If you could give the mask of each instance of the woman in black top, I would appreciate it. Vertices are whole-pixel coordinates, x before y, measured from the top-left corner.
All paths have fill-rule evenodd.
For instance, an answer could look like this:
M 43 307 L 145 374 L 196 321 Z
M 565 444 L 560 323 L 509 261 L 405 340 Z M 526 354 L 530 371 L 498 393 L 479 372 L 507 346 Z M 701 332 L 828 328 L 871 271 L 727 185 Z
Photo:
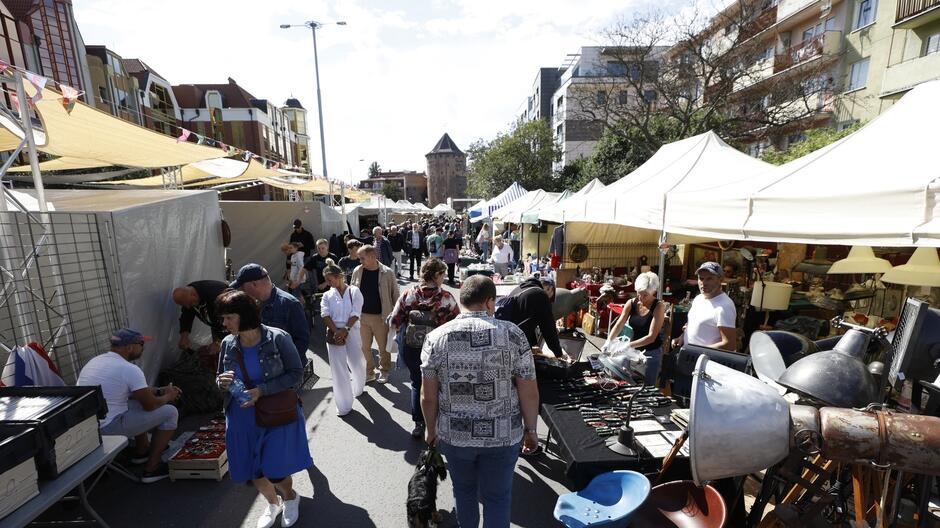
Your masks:
M 455 268 L 459 261 L 459 252 L 462 247 L 462 239 L 457 236 L 454 230 L 448 232 L 447 237 L 442 244 L 444 249 L 443 260 L 447 264 L 448 274 L 448 282 L 451 286 L 455 286 L 454 278 Z
M 659 278 L 655 273 L 647 272 L 639 275 L 635 282 L 636 298 L 629 300 L 625 305 L 622 313 L 608 335 L 608 343 L 617 337 L 628 322 L 633 331 L 633 340 L 628 344 L 633 348 L 642 351 L 647 359 L 646 363 L 645 384 L 655 386 L 657 381 L 662 362 L 662 340 L 661 333 L 663 325 L 665 309 L 664 304 L 655 298 L 659 285 Z

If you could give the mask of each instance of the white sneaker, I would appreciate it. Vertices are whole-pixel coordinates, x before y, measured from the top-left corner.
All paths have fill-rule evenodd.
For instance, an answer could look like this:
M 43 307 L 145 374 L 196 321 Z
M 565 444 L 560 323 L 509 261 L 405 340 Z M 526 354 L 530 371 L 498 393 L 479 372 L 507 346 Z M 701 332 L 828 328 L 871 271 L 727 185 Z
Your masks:
M 285 528 L 289 527 L 296 523 L 299 517 L 299 508 L 300 496 L 294 491 L 295 499 L 291 500 L 283 500 L 283 512 L 281 522 L 281 526 Z
M 380 384 L 386 384 L 389 380 L 388 374 L 383 373 L 379 372 L 381 373 L 378 373 L 376 378 L 376 382 Z
M 282 498 L 278 497 L 278 504 L 272 504 L 268 503 L 258 520 L 256 526 L 258 528 L 270 528 L 273 526 L 278 515 L 284 508 L 284 502 Z

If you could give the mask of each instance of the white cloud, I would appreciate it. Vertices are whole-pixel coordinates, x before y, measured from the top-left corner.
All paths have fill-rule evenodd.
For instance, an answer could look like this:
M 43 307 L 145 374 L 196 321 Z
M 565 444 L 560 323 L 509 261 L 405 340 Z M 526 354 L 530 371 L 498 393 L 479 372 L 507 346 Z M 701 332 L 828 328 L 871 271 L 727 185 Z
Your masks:
M 290 94 L 299 98 L 310 113 L 315 168 L 319 169 L 319 138 L 316 134 L 316 101 L 310 32 L 303 29 L 280 30 L 280 23 L 300 23 L 312 17 L 322 21 L 347 20 L 348 26 L 326 26 L 317 32 L 328 160 L 331 177 L 362 177 L 369 162 L 377 160 L 384 169 L 425 170 L 424 156 L 446 130 L 464 148 L 479 137 L 492 137 L 511 122 L 530 91 L 538 67 L 559 65 L 567 53 L 575 52 L 579 46 L 596 44 L 598 31 L 636 3 L 607 0 L 449 0 L 378 2 L 360 0 L 332 3 L 321 0 L 269 0 L 261 5 L 247 0 L 132 2 L 113 0 L 85 0 L 74 5 L 76 16 L 86 44 L 104 44 L 125 58 L 140 58 L 175 84 L 223 82 L 230 76 L 255 96 L 282 103 Z

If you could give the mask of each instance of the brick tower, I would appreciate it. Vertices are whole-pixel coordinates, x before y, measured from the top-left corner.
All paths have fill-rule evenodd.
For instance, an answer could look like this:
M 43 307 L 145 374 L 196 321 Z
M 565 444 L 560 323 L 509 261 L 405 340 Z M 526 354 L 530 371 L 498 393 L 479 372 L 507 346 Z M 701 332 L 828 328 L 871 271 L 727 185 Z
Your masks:
M 467 170 L 466 163 L 466 156 L 456 145 L 446 132 L 430 152 L 426 155 L 427 163 L 428 191 L 428 204 L 431 208 L 441 203 L 446 203 L 448 198 L 465 198 L 467 182 L 466 174 Z

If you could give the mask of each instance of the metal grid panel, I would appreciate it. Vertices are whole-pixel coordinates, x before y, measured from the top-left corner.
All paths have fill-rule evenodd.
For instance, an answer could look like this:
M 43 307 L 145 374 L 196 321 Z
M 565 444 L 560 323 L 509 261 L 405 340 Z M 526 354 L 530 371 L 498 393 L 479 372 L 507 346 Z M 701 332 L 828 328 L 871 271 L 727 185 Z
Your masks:
M 566 242 L 565 247 L 566 255 L 570 257 L 565 262 L 565 268 L 573 269 L 577 266 L 584 270 L 589 270 L 593 267 L 598 267 L 603 269 L 624 267 L 631 268 L 638 265 L 641 256 L 646 256 L 648 265 L 652 267 L 659 265 L 659 250 L 657 244 L 645 243 L 621 243 L 579 244 L 575 242 Z M 586 246 L 588 252 L 587 259 L 581 263 L 575 263 L 570 260 L 572 249 L 577 245 Z M 680 260 L 674 257 L 667 262 L 667 266 L 681 264 Z
M 7 352 L 15 346 L 33 341 L 41 344 L 55 361 L 67 383 L 74 383 L 82 366 L 90 359 L 108 348 L 108 339 L 118 320 L 109 274 L 109 252 L 104 251 L 96 215 L 92 213 L 42 213 L 0 212 L 0 310 L 0 345 Z

